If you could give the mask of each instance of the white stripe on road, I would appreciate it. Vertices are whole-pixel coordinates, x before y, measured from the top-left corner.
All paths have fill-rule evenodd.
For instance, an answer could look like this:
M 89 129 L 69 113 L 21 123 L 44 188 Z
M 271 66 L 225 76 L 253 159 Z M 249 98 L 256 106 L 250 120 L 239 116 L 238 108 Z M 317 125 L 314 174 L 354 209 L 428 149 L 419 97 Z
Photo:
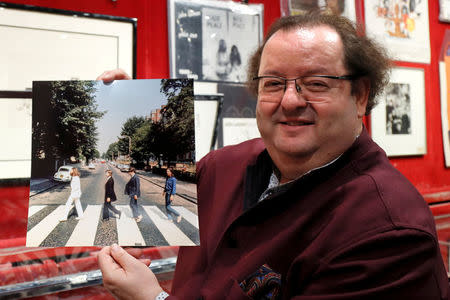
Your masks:
M 115 206 L 122 212 L 121 218 L 116 220 L 117 225 L 118 243 L 119 245 L 130 246 L 144 246 L 146 245 L 143 237 L 138 227 L 136 222 L 133 218 L 131 210 L 128 205 L 119 205 Z
M 78 222 L 67 243 L 65 246 L 92 246 L 94 243 L 99 216 L 102 209 L 102 205 L 88 205 L 85 211 L 84 211 L 82 219 L 78 221 Z
M 52 212 L 45 218 L 30 230 L 27 232 L 26 247 L 35 247 L 39 246 L 42 242 L 51 232 L 59 223 L 59 221 L 64 213 L 65 209 L 65 205 L 60 205 Z
M 185 219 L 195 227 L 198 229 L 199 228 L 198 221 L 198 216 L 193 213 L 189 210 L 182 206 L 172 206 L 175 210 L 179 212 L 184 219 Z
M 169 245 L 186 246 L 190 246 L 195 245 L 175 224 L 169 221 L 167 217 L 158 207 L 154 206 L 144 206 L 145 211 L 169 244 Z
M 39 211 L 45 207 L 47 206 L 45 205 L 32 205 L 34 206 L 29 206 L 28 214 L 28 218 L 29 218 Z

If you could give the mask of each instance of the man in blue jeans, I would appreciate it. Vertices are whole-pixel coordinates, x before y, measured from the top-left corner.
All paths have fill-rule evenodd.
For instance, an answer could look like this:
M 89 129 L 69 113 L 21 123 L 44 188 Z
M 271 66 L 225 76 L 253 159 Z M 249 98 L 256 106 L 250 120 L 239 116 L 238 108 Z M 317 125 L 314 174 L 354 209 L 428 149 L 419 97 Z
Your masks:
M 137 203 L 138 197 L 140 197 L 140 181 L 138 176 L 136 176 L 135 172 L 135 168 L 131 167 L 128 173 L 129 173 L 131 177 L 127 184 L 126 185 L 125 190 L 125 194 L 130 196 L 130 206 L 132 211 L 133 217 L 136 221 L 136 222 L 140 222 L 142 220 L 142 216 L 139 212 L 138 204 Z
M 181 220 L 181 216 L 176 210 L 171 207 L 171 203 L 173 200 L 174 196 L 176 192 L 176 179 L 173 174 L 173 169 L 168 167 L 166 171 L 167 177 L 163 194 L 164 197 L 165 195 L 165 202 L 167 214 L 170 221 L 174 221 L 172 215 L 175 215 L 177 218 L 177 222 L 178 224 Z

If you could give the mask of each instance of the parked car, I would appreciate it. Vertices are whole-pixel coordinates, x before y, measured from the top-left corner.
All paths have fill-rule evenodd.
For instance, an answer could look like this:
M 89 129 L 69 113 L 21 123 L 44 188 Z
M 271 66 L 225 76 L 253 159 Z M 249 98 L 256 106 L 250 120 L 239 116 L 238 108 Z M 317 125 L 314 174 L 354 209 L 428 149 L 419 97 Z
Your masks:
M 95 169 L 95 165 L 92 163 L 91 162 L 88 166 L 89 169 Z
M 126 164 L 122 164 L 121 168 L 120 166 L 120 171 L 124 172 L 128 172 L 130 168 L 130 165 Z
M 53 179 L 56 181 L 66 182 L 70 182 L 72 178 L 72 177 L 70 174 L 70 172 L 73 167 L 69 165 L 67 165 L 59 167 L 58 171 L 54 174 Z

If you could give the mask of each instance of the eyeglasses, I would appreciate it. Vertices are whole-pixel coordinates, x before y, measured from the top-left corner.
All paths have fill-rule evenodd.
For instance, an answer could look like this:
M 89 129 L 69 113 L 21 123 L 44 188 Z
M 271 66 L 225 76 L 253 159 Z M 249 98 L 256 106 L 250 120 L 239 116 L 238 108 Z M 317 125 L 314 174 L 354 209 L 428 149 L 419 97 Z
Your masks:
M 305 101 L 309 103 L 322 103 L 330 100 L 331 91 L 337 87 L 338 80 L 353 80 L 359 76 L 353 75 L 345 75 L 341 76 L 323 75 L 303 76 L 291 79 L 289 79 L 277 76 L 266 75 L 262 76 L 254 77 L 253 80 L 258 80 L 258 93 L 260 101 L 271 102 L 280 102 L 286 90 L 288 81 L 294 81 L 295 85 L 296 91 L 306 97 Z

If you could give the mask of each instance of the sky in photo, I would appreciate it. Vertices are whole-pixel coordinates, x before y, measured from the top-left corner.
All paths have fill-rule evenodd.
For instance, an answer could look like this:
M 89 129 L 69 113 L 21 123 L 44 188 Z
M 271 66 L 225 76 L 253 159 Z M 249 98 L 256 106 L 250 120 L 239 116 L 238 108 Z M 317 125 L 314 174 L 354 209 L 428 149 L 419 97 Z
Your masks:
M 161 79 L 148 79 L 144 80 L 121 80 L 115 81 L 110 84 L 104 84 L 101 80 L 96 83 L 97 90 L 95 97 L 99 111 L 107 111 L 103 118 L 97 122 L 98 134 L 97 150 L 102 154 L 107 151 L 109 145 L 117 141 L 120 135 L 122 126 L 128 118 L 135 116 L 150 116 L 151 111 L 160 108 L 167 103 L 165 95 L 160 92 Z

